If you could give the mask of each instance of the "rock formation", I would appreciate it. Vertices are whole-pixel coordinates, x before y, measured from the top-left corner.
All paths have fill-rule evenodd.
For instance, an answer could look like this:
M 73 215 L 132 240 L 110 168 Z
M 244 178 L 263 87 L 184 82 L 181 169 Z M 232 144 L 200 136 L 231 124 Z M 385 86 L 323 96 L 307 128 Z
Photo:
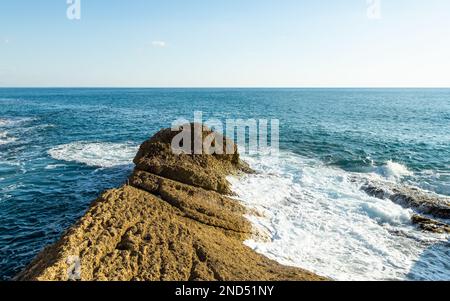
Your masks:
M 94 203 L 81 220 L 65 233 L 59 241 L 43 250 L 36 258 L 16 279 L 21 280 L 68 280 L 72 278 L 83 280 L 128 280 L 147 281 L 172 280 L 326 280 L 321 277 L 301 269 L 283 266 L 255 252 L 244 245 L 243 241 L 253 235 L 251 225 L 243 216 L 247 211 L 240 203 L 229 196 L 231 192 L 226 176 L 251 170 L 240 160 L 236 150 L 233 155 L 175 155 L 171 150 L 171 140 L 177 133 L 164 129 L 142 145 L 134 161 L 136 167 L 127 185 L 106 192 Z M 212 132 L 203 128 L 204 137 Z M 78 260 L 79 266 L 74 263 L 74 258 Z
M 411 208 L 418 212 L 418 213 L 428 215 L 434 218 L 448 220 L 450 219 L 450 199 L 448 198 L 439 196 L 431 193 L 427 193 L 417 188 L 405 185 L 391 184 L 385 183 L 377 185 L 378 184 L 375 182 L 364 184 L 361 189 L 369 195 L 381 199 L 387 199 L 406 208 Z M 424 231 L 439 233 L 450 233 L 450 225 L 418 214 L 414 214 L 411 221 Z
M 413 224 L 418 225 L 418 227 L 424 231 L 436 233 L 446 234 L 450 234 L 450 225 L 419 215 L 416 214 L 412 216 L 412 220 Z

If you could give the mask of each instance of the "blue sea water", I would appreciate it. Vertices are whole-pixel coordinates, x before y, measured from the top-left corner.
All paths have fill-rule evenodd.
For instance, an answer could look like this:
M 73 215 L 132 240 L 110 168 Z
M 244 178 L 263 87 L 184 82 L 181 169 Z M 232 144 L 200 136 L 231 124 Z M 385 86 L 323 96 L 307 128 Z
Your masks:
M 301 266 L 337 279 L 450 279 L 450 250 L 447 237 L 427 235 L 414 228 L 405 217 L 412 212 L 360 195 L 343 179 L 355 175 L 376 175 L 383 179 L 411 185 L 446 197 L 450 196 L 450 89 L 0 89 L 0 278 L 9 279 L 22 269 L 44 246 L 56 240 L 66 228 L 75 222 L 102 191 L 124 183 L 132 167 L 132 159 L 139 145 L 160 129 L 168 127 L 178 118 L 193 119 L 194 111 L 203 111 L 204 119 L 273 118 L 280 120 L 281 169 L 260 159 L 248 158 L 255 168 L 269 173 L 264 177 L 232 180 L 235 189 L 241 192 L 242 200 L 250 206 L 276 201 L 277 197 L 267 200 L 256 192 L 263 184 L 271 188 L 265 194 L 274 195 L 291 190 L 288 195 L 283 195 L 279 202 L 288 205 L 266 214 L 267 221 L 253 220 L 255 224 L 267 228 L 272 243 L 247 242 L 256 250 L 284 263 Z M 340 240 L 347 243 L 323 253 L 310 250 L 319 257 L 308 263 L 311 253 L 291 253 L 297 247 L 294 242 L 305 239 Z M 336 219 L 336 226 L 345 218 L 348 228 L 358 225 L 352 233 L 338 232 L 329 237 L 331 230 L 319 237 L 309 221 L 328 215 L 330 220 Z M 306 222 L 297 222 L 298 215 L 282 215 L 293 208 L 307 212 Z M 399 246 L 393 233 L 400 230 L 409 234 Z M 352 255 L 357 259 L 342 267 L 343 257 Z M 415 245 L 414 252 L 406 250 L 409 244 Z M 371 258 L 369 262 L 362 260 L 363 254 Z M 372 263 L 373 270 L 364 269 Z M 279 177 L 269 178 L 275 173 L 279 173 Z M 290 250 L 284 249 L 292 243 Z

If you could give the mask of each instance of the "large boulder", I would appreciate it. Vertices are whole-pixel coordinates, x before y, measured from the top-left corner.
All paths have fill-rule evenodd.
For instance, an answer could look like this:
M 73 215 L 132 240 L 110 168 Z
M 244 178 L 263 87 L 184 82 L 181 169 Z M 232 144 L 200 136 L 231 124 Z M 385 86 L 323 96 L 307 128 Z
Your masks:
M 162 130 L 153 137 L 142 144 L 134 161 L 137 169 L 190 185 L 226 194 L 231 193 L 226 177 L 231 174 L 241 171 L 249 172 L 250 170 L 247 164 L 240 160 L 237 147 L 232 141 L 223 136 L 219 135 L 214 137 L 222 140 L 222 154 L 202 155 L 194 155 L 194 127 L 200 125 L 191 124 L 189 129 L 191 134 L 192 139 L 188 153 L 175 154 L 172 148 L 172 141 L 182 131 L 173 131 L 169 129 Z M 206 128 L 200 126 L 203 141 L 212 134 L 217 134 Z M 232 152 L 227 151 L 227 145 Z

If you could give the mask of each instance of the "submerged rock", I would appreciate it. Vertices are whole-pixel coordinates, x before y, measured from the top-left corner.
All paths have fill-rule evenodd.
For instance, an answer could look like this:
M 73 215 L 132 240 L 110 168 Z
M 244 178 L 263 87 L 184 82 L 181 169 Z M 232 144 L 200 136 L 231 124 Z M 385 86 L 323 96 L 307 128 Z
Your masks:
M 246 164 L 240 161 L 237 151 L 231 155 L 176 155 L 171 152 L 170 142 L 175 133 L 169 130 L 163 130 L 142 145 L 135 159 L 136 168 L 129 180 L 129 185 L 105 192 L 91 207 L 78 223 L 66 232 L 58 242 L 42 251 L 36 258 L 16 279 L 21 280 L 138 280 L 146 281 L 165 280 L 327 280 L 322 277 L 298 268 L 283 266 L 255 252 L 243 244 L 244 240 L 252 236 L 252 227 L 244 217 L 246 210 L 239 202 L 225 195 L 231 193 L 226 175 L 250 170 Z
M 411 208 L 422 214 L 428 214 L 437 218 L 450 219 L 450 199 L 445 197 L 440 196 L 425 192 L 417 188 L 408 186 L 402 186 L 394 184 L 390 185 L 386 183 L 378 186 L 373 183 L 364 184 L 361 189 L 371 196 L 383 199 L 389 199 L 395 203 L 407 208 Z
M 369 195 L 381 199 L 388 199 L 395 203 L 400 205 L 403 207 L 413 209 L 419 213 L 428 215 L 438 219 L 450 219 L 450 199 L 430 193 L 428 193 L 417 188 L 408 186 L 402 186 L 395 184 L 384 183 L 376 186 L 376 183 L 367 183 L 360 188 Z M 439 233 L 450 233 L 450 225 L 418 214 L 412 215 L 412 222 L 424 231 Z

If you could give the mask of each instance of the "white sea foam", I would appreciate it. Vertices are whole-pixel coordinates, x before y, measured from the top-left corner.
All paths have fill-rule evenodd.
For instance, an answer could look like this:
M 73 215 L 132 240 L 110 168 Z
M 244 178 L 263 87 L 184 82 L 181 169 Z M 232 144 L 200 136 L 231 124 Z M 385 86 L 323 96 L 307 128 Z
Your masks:
M 422 260 L 421 255 L 430 244 L 441 242 L 447 237 L 427 234 L 418 231 L 410 222 L 412 211 L 403 208 L 387 200 L 382 200 L 371 197 L 360 190 L 360 184 L 352 180 L 359 175 L 326 166 L 317 161 L 304 158 L 294 154 L 283 153 L 278 161 L 267 157 L 250 157 L 244 158 L 259 173 L 242 177 L 229 177 L 234 190 L 245 205 L 261 214 L 247 216 L 256 228 L 266 234 L 269 239 L 252 238 L 245 243 L 255 250 L 281 263 L 301 267 L 338 280 L 378 280 L 416 278 L 435 279 L 450 279 L 450 271 L 439 268 L 439 264 L 448 264 L 448 255 L 443 255 L 421 266 L 416 264 Z
M 16 136 L 17 127 L 25 123 L 29 122 L 33 120 L 32 118 L 9 118 L 11 119 L 0 118 L 0 129 L 2 129 L 2 131 L 0 131 L 0 145 L 3 145 L 12 143 L 18 140 L 18 139 L 10 134 L 11 130 Z M 8 131 L 3 131 L 3 130 L 7 130 Z
M 386 178 L 392 180 L 397 180 L 402 178 L 404 177 L 411 176 L 415 175 L 406 166 L 399 163 L 394 162 L 390 160 L 383 166 L 377 168 L 376 171 L 377 173 Z
M 8 144 L 17 141 L 17 139 L 8 135 L 8 132 L 4 131 L 0 131 L 0 145 L 3 145 Z
M 1 119 L 0 117 L 0 127 L 4 127 L 10 125 L 11 121 L 7 119 Z
M 14 118 L 8 119 L 0 118 L 0 127 L 9 127 L 28 122 L 33 120 L 33 118 L 29 118 L 23 117 L 25 118 Z
M 77 142 L 67 144 L 58 146 L 48 151 L 49 155 L 53 158 L 57 160 L 71 162 L 78 162 L 90 166 L 107 168 L 117 166 L 126 165 L 130 165 L 138 149 L 138 147 L 130 143 L 99 143 Z
M 56 169 L 61 167 L 65 167 L 67 165 L 63 164 L 50 164 L 46 166 L 45 169 L 47 170 L 51 170 Z

